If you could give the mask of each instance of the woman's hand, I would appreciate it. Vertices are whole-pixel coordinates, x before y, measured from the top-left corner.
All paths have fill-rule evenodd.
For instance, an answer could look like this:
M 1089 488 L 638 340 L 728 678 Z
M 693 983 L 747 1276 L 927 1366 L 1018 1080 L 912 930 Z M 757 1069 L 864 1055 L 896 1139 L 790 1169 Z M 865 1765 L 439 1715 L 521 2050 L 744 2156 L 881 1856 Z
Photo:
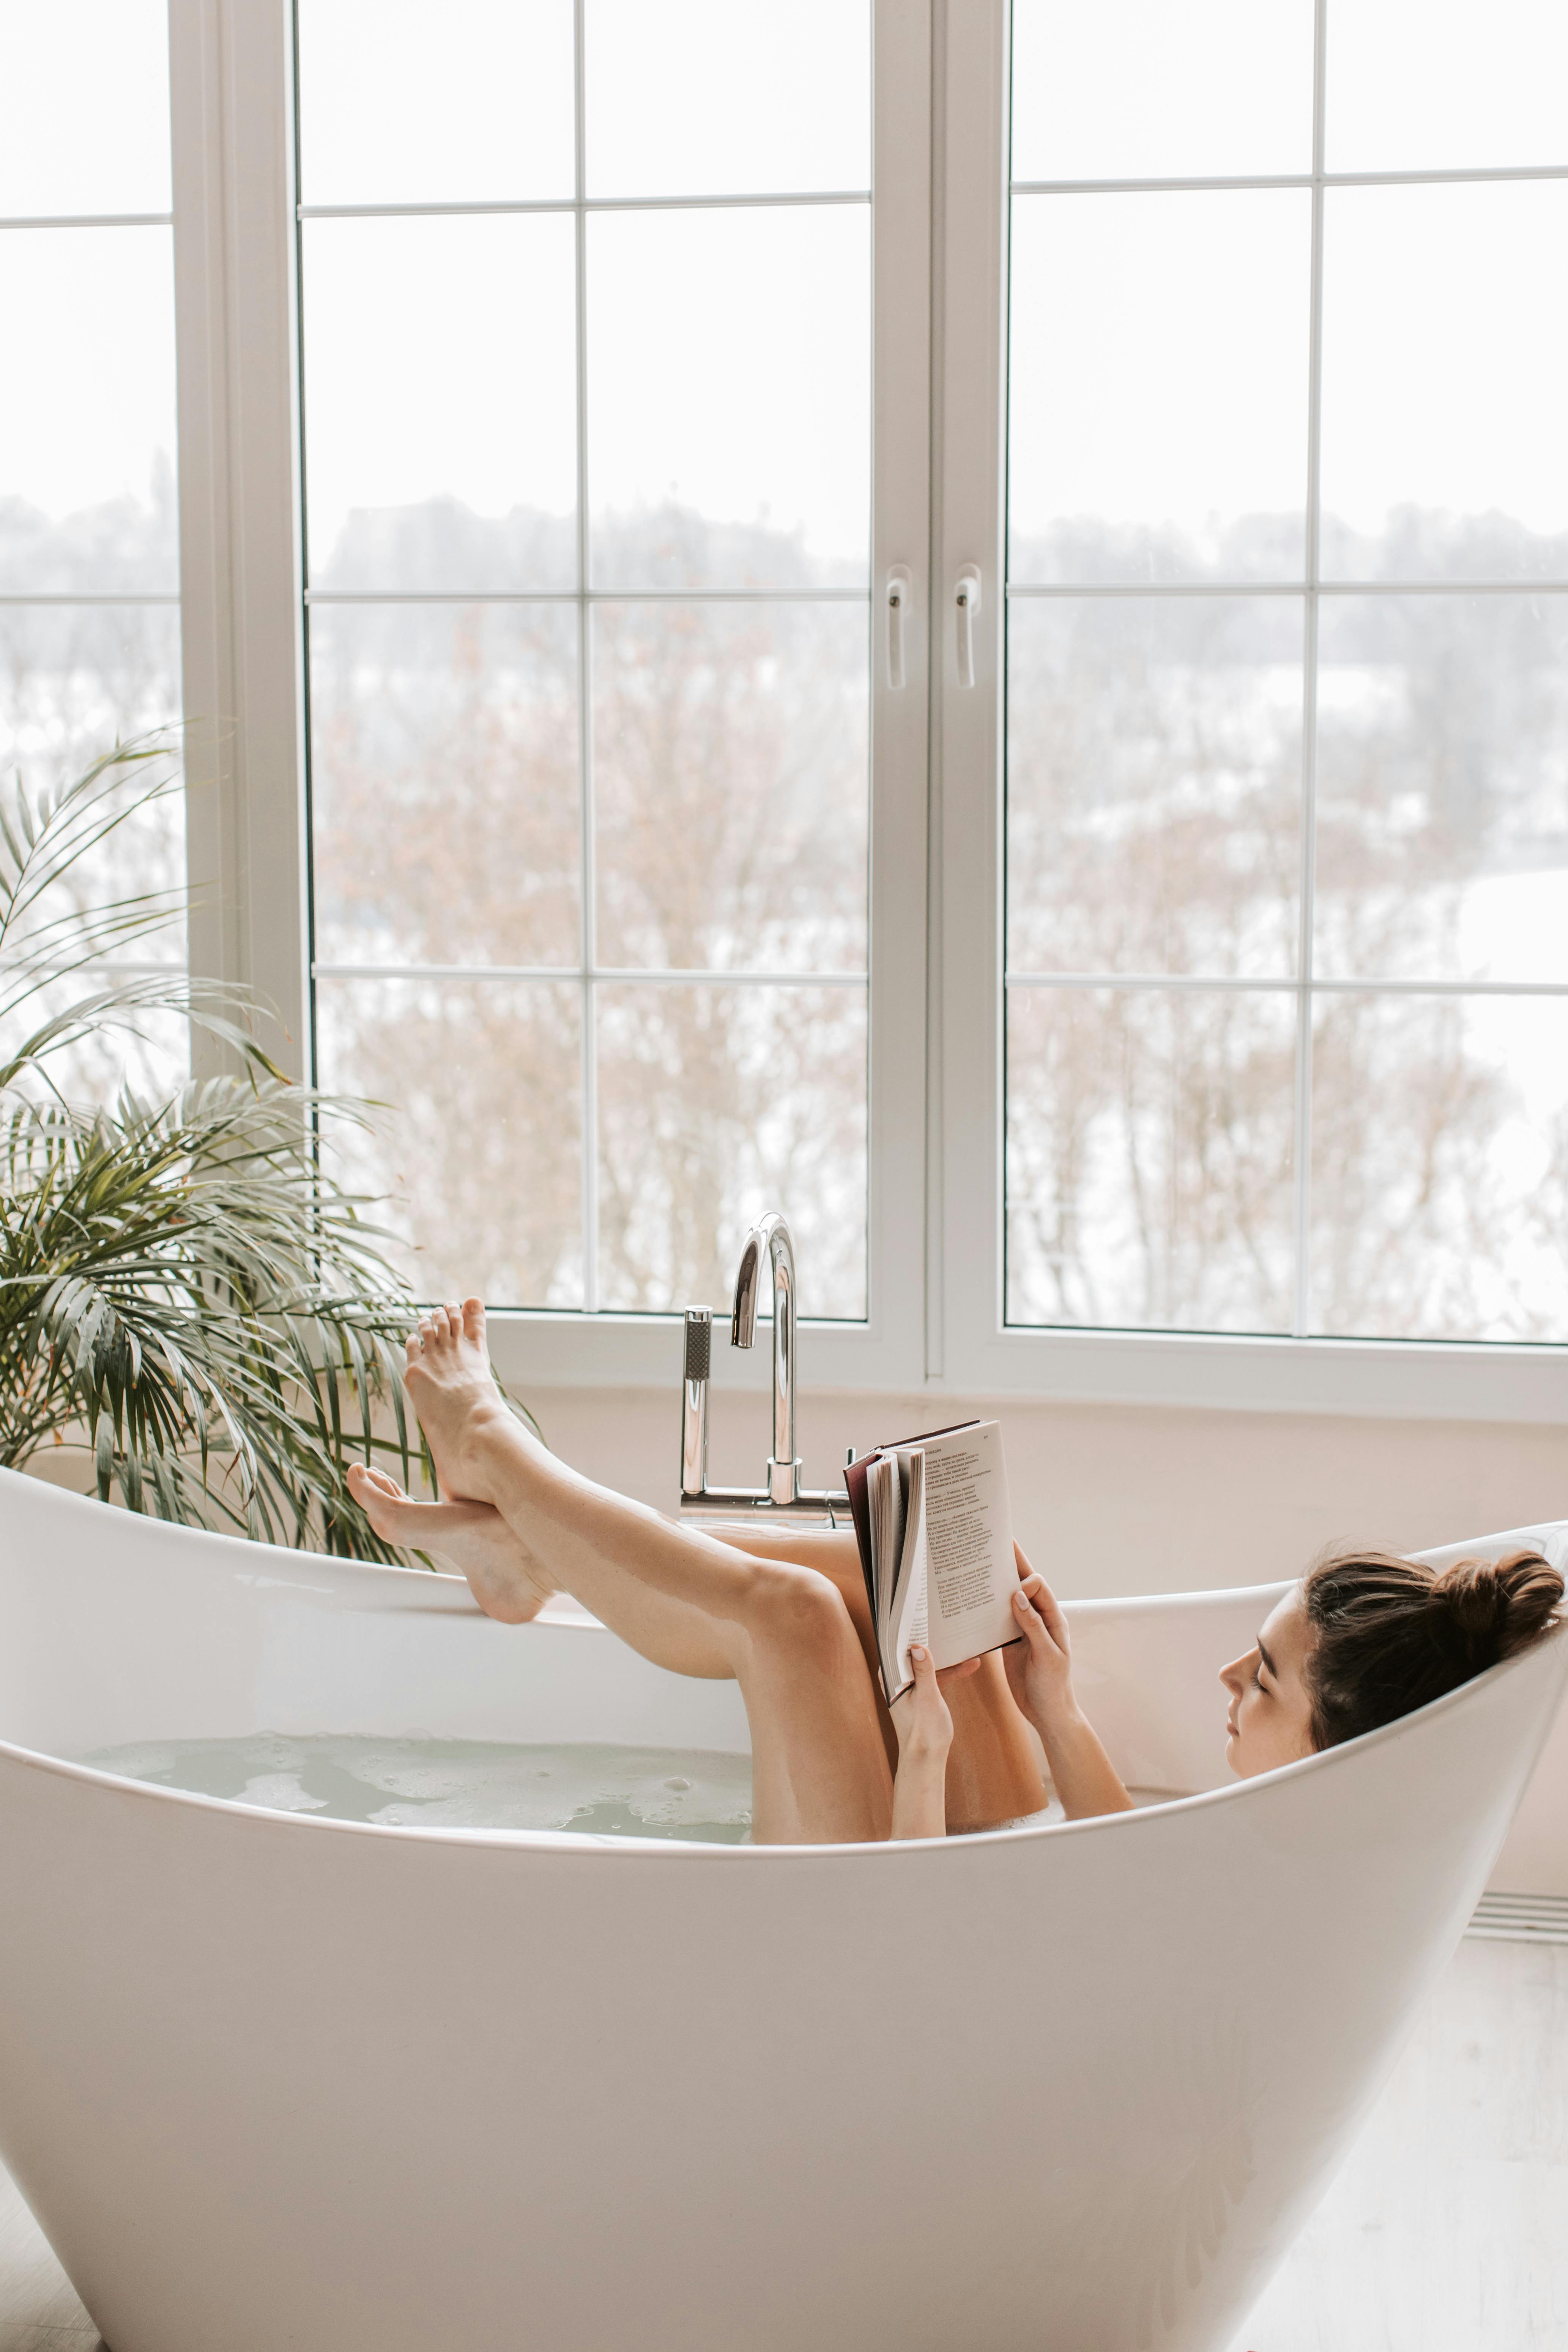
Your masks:
M 945 1835 L 945 1783 L 947 1758 L 952 1737 L 952 1724 L 941 1683 L 966 1675 L 977 1662 L 950 1670 L 939 1678 L 928 1648 L 916 1644 L 909 1652 L 914 1684 L 892 1703 L 889 1710 L 899 1741 L 900 1758 L 894 1783 L 891 1835 L 894 1839 L 936 1837 Z
M 1051 1590 L 1032 1569 L 1018 1545 L 1015 1545 L 1015 1556 L 1021 1581 L 1012 1603 L 1014 1622 L 1026 1638 L 1005 1648 L 1002 1654 L 1009 1686 L 1019 1709 L 1045 1738 L 1047 1726 L 1077 1712 L 1070 1669 L 1070 1647 L 1066 1621 Z
M 1003 1650 L 1008 1683 L 1016 1704 L 1041 1737 L 1052 1785 L 1069 1821 L 1128 1810 L 1132 1802 L 1093 1729 L 1079 1710 L 1072 1685 L 1069 1642 L 1065 1618 L 1050 1589 L 1031 1570 L 1020 1549 L 1014 1547 L 1021 1581 L 1012 1604 L 1014 1619 L 1025 1639 Z

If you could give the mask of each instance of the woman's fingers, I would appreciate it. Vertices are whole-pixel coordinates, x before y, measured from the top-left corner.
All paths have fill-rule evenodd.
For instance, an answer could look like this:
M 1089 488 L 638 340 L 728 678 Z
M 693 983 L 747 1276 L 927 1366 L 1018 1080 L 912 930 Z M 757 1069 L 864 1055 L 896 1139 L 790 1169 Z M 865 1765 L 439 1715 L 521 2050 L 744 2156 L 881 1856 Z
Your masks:
M 1013 1597 L 1013 1612 L 1015 1621 L 1024 1634 L 1031 1652 L 1043 1655 L 1048 1647 L 1045 1626 L 1027 1588 L 1022 1586 Z
M 1036 1597 L 1036 1605 L 1051 1637 L 1064 1649 L 1068 1645 L 1065 1617 L 1054 1593 L 1043 1579 L 1036 1579 L 1039 1590 Z
M 980 1657 L 976 1656 L 945 1669 L 937 1670 L 936 1680 L 939 1688 L 945 1688 L 950 1683 L 967 1678 L 979 1672 L 982 1661 Z
M 1041 1578 L 1032 1572 L 1014 1594 L 1014 1618 L 1026 1633 L 1032 1648 L 1054 1649 L 1065 1655 L 1068 1650 L 1066 1623 L 1053 1593 Z

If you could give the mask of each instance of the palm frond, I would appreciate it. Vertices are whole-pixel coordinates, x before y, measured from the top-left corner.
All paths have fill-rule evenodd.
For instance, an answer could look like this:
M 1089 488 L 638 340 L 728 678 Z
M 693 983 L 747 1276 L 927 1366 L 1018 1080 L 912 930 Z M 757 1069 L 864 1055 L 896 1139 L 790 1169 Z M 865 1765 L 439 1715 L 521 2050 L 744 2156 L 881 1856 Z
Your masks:
M 90 1451 L 99 1495 L 179 1521 L 227 1526 L 256 1537 L 384 1560 L 401 1556 L 376 1537 L 346 1486 L 351 1460 L 395 1459 L 407 1484 L 418 1454 L 401 1391 L 402 1340 L 416 1311 L 388 1255 L 373 1202 L 341 1186 L 323 1160 L 323 1139 L 364 1117 L 367 1108 L 289 1084 L 256 1039 L 257 1007 L 239 992 L 193 980 L 177 968 L 115 982 L 91 971 L 108 949 L 147 937 L 184 908 L 179 893 L 61 910 L 57 903 L 75 866 L 132 814 L 178 786 L 166 740 L 117 748 L 57 795 L 0 794 L 0 1464 L 21 1467 L 45 1444 L 78 1443 Z M 170 1097 L 145 1099 L 126 1089 L 112 1106 L 73 1103 L 57 1072 L 67 1049 L 109 1028 L 134 1036 L 172 1013 L 234 1047 L 240 1074 L 184 1085 Z M 46 987 L 77 976 L 77 991 L 17 1035 L 4 1034 Z

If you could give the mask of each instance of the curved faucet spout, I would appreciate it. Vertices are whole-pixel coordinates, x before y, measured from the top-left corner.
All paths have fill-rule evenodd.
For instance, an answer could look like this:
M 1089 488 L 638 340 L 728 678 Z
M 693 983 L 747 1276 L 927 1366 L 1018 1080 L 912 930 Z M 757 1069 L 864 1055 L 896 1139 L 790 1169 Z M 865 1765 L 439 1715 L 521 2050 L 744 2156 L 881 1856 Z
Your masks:
M 731 1321 L 731 1345 L 744 1349 L 753 1344 L 758 1289 L 764 1250 L 771 1263 L 773 1299 L 773 1448 L 768 1463 L 768 1498 L 774 1504 L 792 1504 L 799 1497 L 801 1465 L 795 1452 L 795 1277 L 793 1242 L 784 1215 L 770 1212 L 747 1234 L 738 1272 Z

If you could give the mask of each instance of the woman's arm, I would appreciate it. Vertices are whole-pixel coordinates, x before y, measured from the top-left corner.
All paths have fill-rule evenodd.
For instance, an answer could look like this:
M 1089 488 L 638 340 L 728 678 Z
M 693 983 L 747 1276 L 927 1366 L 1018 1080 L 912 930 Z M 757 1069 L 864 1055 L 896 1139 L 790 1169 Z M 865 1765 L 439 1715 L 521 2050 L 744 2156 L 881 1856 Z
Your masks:
M 1131 1801 L 1092 1727 L 1077 1705 L 1071 1679 L 1069 1642 L 1065 1620 L 1051 1590 L 1031 1570 L 1020 1549 L 1014 1547 L 1022 1582 L 1014 1601 L 1015 1618 L 1026 1640 L 1003 1651 L 1009 1685 L 1020 1710 L 1038 1733 L 1046 1752 L 1050 1777 L 1068 1819 L 1078 1819 L 1132 1809 Z
M 952 1738 L 952 1721 L 928 1648 L 914 1644 L 909 1653 L 914 1677 L 913 1686 L 895 1701 L 890 1711 L 900 1747 L 894 1782 L 890 1837 L 895 1840 L 945 1837 L 945 1784 L 948 1756 Z M 951 1671 L 962 1676 L 963 1667 Z

